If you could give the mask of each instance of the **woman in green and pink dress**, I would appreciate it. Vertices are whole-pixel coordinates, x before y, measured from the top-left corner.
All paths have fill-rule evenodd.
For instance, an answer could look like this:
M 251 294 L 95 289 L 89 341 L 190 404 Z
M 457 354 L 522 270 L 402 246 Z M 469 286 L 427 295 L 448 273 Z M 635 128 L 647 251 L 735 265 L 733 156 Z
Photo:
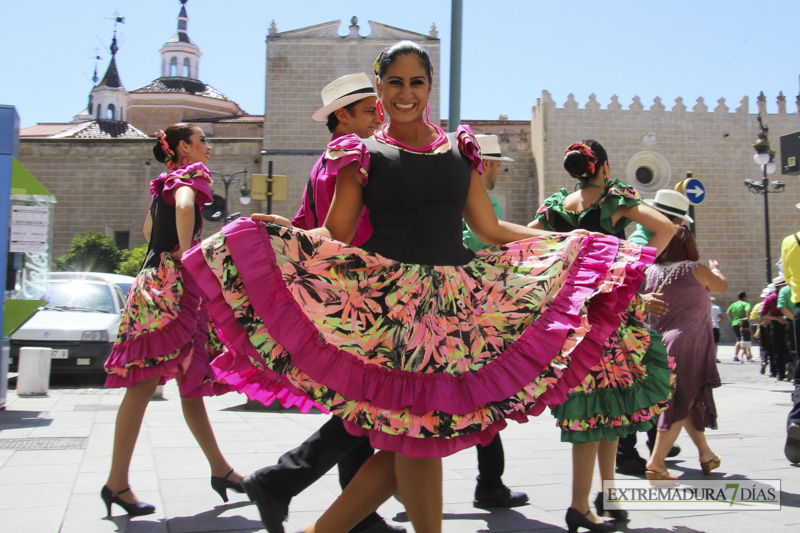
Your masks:
M 211 201 L 210 174 L 205 164 L 209 160 L 211 149 L 202 130 L 194 124 L 178 123 L 156 133 L 157 141 L 153 150 L 156 159 L 166 165 L 169 170 L 150 182 L 151 203 L 144 229 L 148 244 L 147 256 L 128 294 L 117 339 L 105 366 L 107 373 L 106 386 L 127 388 L 117 415 L 110 473 L 101 494 L 110 515 L 112 504 L 116 503 L 131 515 L 145 515 L 155 512 L 154 506 L 139 501 L 129 487 L 128 470 L 145 411 L 157 385 L 173 378 L 177 379 L 185 421 L 209 462 L 212 488 L 227 502 L 227 488 L 242 493 L 241 477 L 229 464 L 219 449 L 204 406 L 203 397 L 228 392 L 232 387 L 215 381 L 210 365 L 212 356 L 219 352 L 204 299 L 197 284 L 180 263 L 183 252 L 198 241 L 202 227 L 201 206 Z
M 379 100 L 390 121 L 372 138 L 341 137 L 328 145 L 328 172 L 337 175 L 335 196 L 324 227 L 309 231 L 294 229 L 281 217 L 263 216 L 259 219 L 283 224 L 239 219 L 186 254 L 184 261 L 210 299 L 211 312 L 229 351 L 214 362 L 218 377 L 265 404 L 276 399 L 307 409 L 315 405 L 340 417 L 352 435 L 366 435 L 380 452 L 365 464 L 340 497 L 315 525 L 315 531 L 347 531 L 398 490 L 417 533 L 442 531 L 441 457 L 471 446 L 489 443 L 510 417 L 520 423 L 565 399 L 568 388 L 578 385 L 600 356 L 601 342 L 619 326 L 619 315 L 643 280 L 642 267 L 653 261 L 652 251 L 635 246 L 620 247 L 617 238 L 578 233 L 552 234 L 497 220 L 480 178 L 481 160 L 475 140 L 466 126 L 449 135 L 428 121 L 425 113 L 433 79 L 430 58 L 421 46 L 405 40 L 384 51 L 375 63 Z M 363 206 L 367 206 L 374 234 L 360 249 L 349 245 Z M 482 241 L 499 245 L 473 255 L 461 242 L 462 217 Z
M 573 497 L 566 519 L 571 531 L 579 526 L 596 531 L 614 531 L 615 525 L 611 522 L 605 522 L 591 511 L 589 503 L 595 459 L 598 463 L 601 481 L 614 479 L 617 439 L 633 432 L 645 431 L 653 425 L 656 415 L 664 409 L 672 387 L 667 354 L 659 335 L 649 329 L 643 302 L 636 296 L 620 316 L 620 327 L 603 341 L 601 360 L 592 367 L 581 383 L 570 390 L 568 400 L 553 409 L 562 433 L 562 441 L 573 443 Z M 597 141 L 588 140 L 573 144 L 565 150 L 564 168 L 577 181 L 574 193 L 562 189 L 545 200 L 530 227 L 559 231 L 568 231 L 578 228 L 612 235 L 624 240 L 624 228 L 633 220 L 654 233 L 648 244 L 659 252 L 665 248 L 674 234 L 673 224 L 657 211 L 642 203 L 636 190 L 611 177 L 606 151 Z M 604 512 L 599 493 L 595 503 L 600 515 L 608 514 L 617 520 L 627 518 L 625 511 L 608 509 Z M 623 247 L 635 245 L 620 241 Z

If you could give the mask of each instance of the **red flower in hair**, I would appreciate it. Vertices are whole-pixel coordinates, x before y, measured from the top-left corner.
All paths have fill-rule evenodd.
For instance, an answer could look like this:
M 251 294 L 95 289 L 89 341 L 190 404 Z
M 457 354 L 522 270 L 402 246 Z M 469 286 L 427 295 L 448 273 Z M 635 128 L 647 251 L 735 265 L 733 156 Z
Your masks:
M 166 135 L 163 130 L 159 130 L 156 134 L 156 138 L 161 145 L 162 149 L 165 154 L 165 160 L 164 162 L 168 169 L 172 171 L 176 170 L 178 167 L 175 161 L 175 152 L 170 148 L 168 143 L 166 139 Z
M 588 145 L 579 142 L 575 142 L 564 151 L 565 156 L 572 152 L 577 152 L 586 157 L 588 165 L 587 172 L 579 176 L 574 177 L 586 178 L 594 175 L 597 161 L 597 157 Z

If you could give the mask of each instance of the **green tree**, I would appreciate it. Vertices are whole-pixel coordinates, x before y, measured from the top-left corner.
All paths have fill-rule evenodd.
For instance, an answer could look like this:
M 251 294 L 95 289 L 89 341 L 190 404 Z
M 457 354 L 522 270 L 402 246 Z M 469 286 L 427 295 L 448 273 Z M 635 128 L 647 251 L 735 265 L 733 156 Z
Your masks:
M 117 268 L 122 258 L 122 252 L 111 237 L 97 232 L 89 232 L 85 235 L 75 235 L 65 255 L 54 259 L 54 271 L 84 271 L 113 273 Z
M 138 273 L 145 258 L 147 253 L 148 245 L 146 244 L 131 250 L 123 250 L 123 256 L 121 262 L 117 268 L 116 273 L 135 277 Z

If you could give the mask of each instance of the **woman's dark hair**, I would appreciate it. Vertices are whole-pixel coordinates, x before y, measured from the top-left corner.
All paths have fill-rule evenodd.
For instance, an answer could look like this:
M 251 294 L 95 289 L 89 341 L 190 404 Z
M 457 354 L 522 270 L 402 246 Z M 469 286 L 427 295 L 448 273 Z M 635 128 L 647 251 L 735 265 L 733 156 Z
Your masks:
M 665 249 L 661 253 L 656 260 L 656 263 L 665 263 L 683 261 L 698 261 L 699 257 L 696 240 L 693 235 L 685 226 L 675 224 L 676 232 Z
M 744 300 L 742 299 L 746 298 L 746 291 L 740 291 L 738 294 L 738 299 L 740 300 Z
M 340 122 L 338 118 L 335 114 L 336 110 L 329 114 L 327 120 L 326 125 L 332 135 L 334 133 Z M 354 116 L 354 108 L 361 100 L 357 101 L 342 107 L 341 109 L 345 109 L 351 117 Z
M 427 72 L 428 81 L 432 84 L 433 69 L 430 57 L 427 51 L 420 45 L 412 41 L 404 40 L 396 43 L 383 51 L 378 58 L 376 62 L 375 74 L 382 79 L 387 70 L 397 57 L 408 54 L 414 54 L 418 56 Z
M 176 123 L 165 129 L 164 132 L 168 146 L 174 153 L 177 161 L 177 147 L 181 140 L 191 144 L 190 137 L 199 128 L 195 124 L 189 123 Z M 160 142 L 158 140 L 153 147 L 153 152 L 155 159 L 161 163 L 165 163 L 167 156 Z
M 579 150 L 571 150 L 566 153 L 563 164 L 566 171 L 573 177 L 579 180 L 584 181 L 592 178 L 596 176 L 603 164 L 608 161 L 607 153 L 601 144 L 595 140 L 589 139 L 581 141 L 581 144 L 588 146 L 593 153 L 596 159 L 594 163 L 594 170 L 590 172 L 592 162 L 587 154 Z

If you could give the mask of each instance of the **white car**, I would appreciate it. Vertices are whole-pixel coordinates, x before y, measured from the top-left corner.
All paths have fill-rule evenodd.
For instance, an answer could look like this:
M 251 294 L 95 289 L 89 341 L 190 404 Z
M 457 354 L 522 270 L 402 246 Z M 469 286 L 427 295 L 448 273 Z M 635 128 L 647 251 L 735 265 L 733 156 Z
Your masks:
M 46 282 L 46 293 L 44 298 L 49 302 L 11 336 L 11 371 L 16 373 L 20 347 L 46 347 L 52 349 L 51 375 L 85 373 L 98 375 L 103 371 L 103 365 L 109 354 L 116 338 L 125 301 L 125 295 L 118 284 L 130 286 L 134 278 L 109 274 L 67 272 L 50 274 Z M 108 280 L 115 279 L 116 283 Z

